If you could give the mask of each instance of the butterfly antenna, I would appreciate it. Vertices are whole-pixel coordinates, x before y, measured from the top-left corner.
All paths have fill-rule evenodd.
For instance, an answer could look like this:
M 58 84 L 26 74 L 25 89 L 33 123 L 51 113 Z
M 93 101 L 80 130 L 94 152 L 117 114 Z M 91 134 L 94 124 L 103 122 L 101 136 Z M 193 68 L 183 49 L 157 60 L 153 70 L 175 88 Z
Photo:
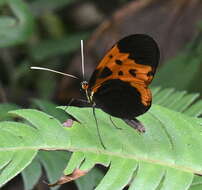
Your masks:
M 99 128 L 98 123 L 95 112 L 95 108 L 96 107 L 92 106 L 93 110 L 93 115 L 95 119 L 97 131 L 100 142 L 103 148 L 106 149 L 106 148 L 103 142 L 102 137 L 101 137 Z
M 83 44 L 83 40 L 81 40 L 81 58 L 82 70 L 83 82 L 85 79 L 85 74 L 84 61 L 84 51 Z
M 38 70 L 42 70 L 52 72 L 66 76 L 77 79 L 79 79 L 79 78 L 73 75 L 61 72 L 46 68 L 42 67 L 29 67 L 32 69 Z

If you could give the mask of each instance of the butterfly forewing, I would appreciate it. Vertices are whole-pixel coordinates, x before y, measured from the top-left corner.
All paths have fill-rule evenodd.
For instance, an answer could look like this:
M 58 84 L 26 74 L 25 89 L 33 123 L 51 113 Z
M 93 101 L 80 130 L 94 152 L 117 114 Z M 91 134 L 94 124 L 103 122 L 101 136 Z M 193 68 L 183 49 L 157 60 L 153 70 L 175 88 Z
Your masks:
M 110 49 L 98 65 L 95 70 L 91 78 L 90 77 L 89 85 L 90 89 L 94 91 L 97 88 L 103 83 L 108 80 L 113 79 L 119 79 L 127 82 L 141 84 L 145 83 L 147 86 L 151 82 L 155 73 L 159 60 L 159 50 L 157 45 L 155 41 L 150 37 L 146 35 L 142 34 L 136 34 L 124 38 L 121 40 Z

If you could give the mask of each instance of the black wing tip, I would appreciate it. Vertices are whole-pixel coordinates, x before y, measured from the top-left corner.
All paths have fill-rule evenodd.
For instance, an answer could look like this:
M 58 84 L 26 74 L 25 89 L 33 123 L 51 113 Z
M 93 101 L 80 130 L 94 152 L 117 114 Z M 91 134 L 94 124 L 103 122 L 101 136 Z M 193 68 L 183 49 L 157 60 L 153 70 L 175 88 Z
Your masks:
M 117 43 L 121 44 L 119 45 L 131 42 L 144 42 L 149 44 L 149 43 L 157 47 L 158 47 L 158 45 L 155 39 L 151 36 L 147 34 L 144 34 L 139 33 L 135 34 L 132 34 L 127 36 L 123 38 Z
M 136 60 L 140 64 L 150 65 L 156 67 L 157 67 L 160 57 L 160 52 L 159 47 L 157 43 L 154 39 L 154 38 L 147 34 L 132 34 L 121 39 L 118 43 L 118 47 L 121 53 L 129 53 L 130 55 L 129 57 Z

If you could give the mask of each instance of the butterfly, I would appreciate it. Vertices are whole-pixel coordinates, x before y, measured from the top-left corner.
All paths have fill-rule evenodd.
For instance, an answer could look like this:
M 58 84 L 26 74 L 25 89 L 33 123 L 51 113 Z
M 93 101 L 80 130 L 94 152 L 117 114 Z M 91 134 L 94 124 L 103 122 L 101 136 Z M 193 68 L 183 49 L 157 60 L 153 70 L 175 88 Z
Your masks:
M 112 116 L 122 119 L 129 125 L 140 132 L 145 132 L 145 128 L 136 117 L 143 114 L 148 111 L 151 106 L 152 100 L 152 95 L 149 86 L 155 74 L 160 58 L 160 52 L 157 44 L 153 38 L 145 34 L 134 34 L 125 37 L 113 45 L 111 49 L 106 54 L 97 66 L 94 71 L 88 82 L 84 80 L 81 83 L 81 87 L 85 92 L 88 102 L 93 108 L 93 112 L 100 141 L 103 147 L 105 147 L 100 134 L 95 113 L 95 107 L 100 109 Z M 36 69 L 49 71 L 61 74 L 73 78 L 80 79 L 73 75 L 72 75 L 41 67 L 31 67 L 31 69 Z M 84 79 L 83 40 L 81 46 L 82 52 L 82 69 L 83 77 Z
M 88 100 L 93 106 L 101 109 L 112 116 L 123 119 L 127 124 L 141 132 L 145 132 L 145 127 L 135 118 L 138 116 L 143 114 L 148 111 L 151 106 L 152 100 L 152 95 L 149 86 L 155 74 L 160 58 L 160 53 L 158 45 L 153 38 L 145 34 L 134 34 L 125 37 L 113 45 L 111 49 L 106 54 L 97 66 L 90 78 L 89 82 L 85 81 L 81 83 L 82 88 L 85 92 Z

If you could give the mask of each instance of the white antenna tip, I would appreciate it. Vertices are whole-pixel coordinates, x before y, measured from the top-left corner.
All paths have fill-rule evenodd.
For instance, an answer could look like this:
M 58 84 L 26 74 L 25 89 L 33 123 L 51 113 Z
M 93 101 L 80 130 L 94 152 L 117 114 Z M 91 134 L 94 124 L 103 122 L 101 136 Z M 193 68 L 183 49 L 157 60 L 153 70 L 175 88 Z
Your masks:
M 83 80 L 85 80 L 85 74 L 84 61 L 84 52 L 83 48 L 84 50 L 83 45 L 83 40 L 81 40 L 81 60 L 82 70 Z
M 41 70 L 48 71 L 56 73 L 67 76 L 72 78 L 79 79 L 79 78 L 73 75 L 72 75 L 65 73 L 61 72 L 46 68 L 42 67 L 29 67 L 32 69 Z

